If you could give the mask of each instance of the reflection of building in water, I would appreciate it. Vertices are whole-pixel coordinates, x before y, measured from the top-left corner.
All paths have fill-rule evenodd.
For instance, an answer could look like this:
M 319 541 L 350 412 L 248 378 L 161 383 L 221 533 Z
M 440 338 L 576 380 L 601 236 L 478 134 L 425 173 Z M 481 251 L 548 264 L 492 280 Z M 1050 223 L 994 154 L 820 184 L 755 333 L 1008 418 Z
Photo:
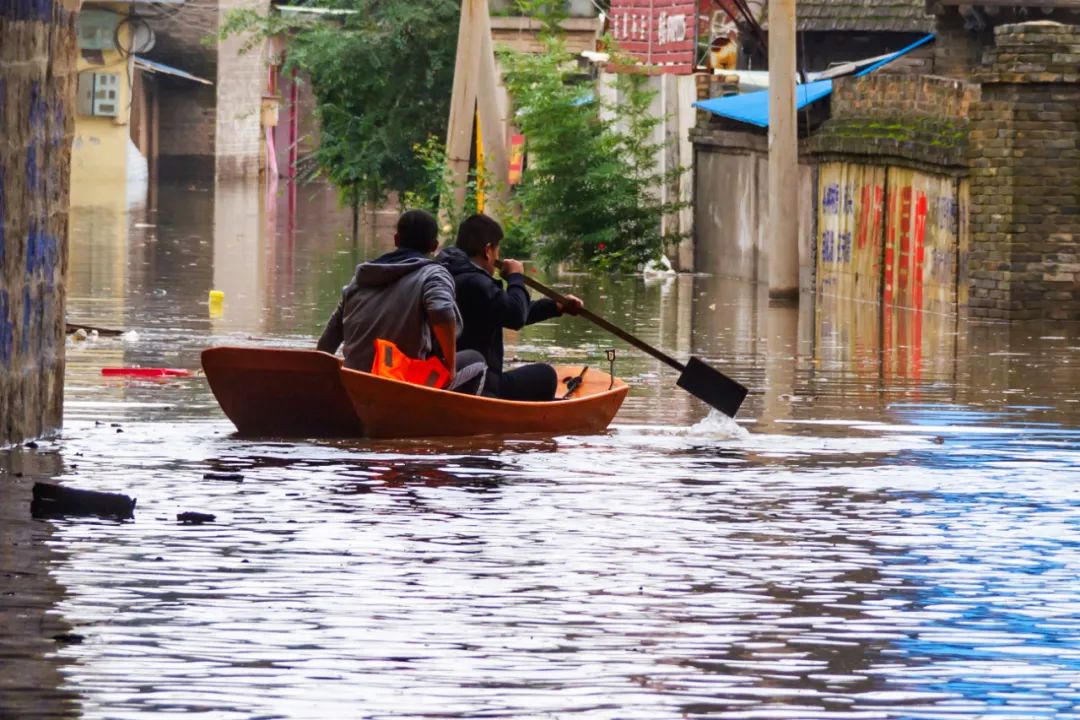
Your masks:
M 266 295 L 266 242 L 267 224 L 264 220 L 263 195 L 258 182 L 220 181 L 215 186 L 213 213 L 213 259 L 211 288 L 225 293 L 220 314 L 211 311 L 211 327 L 216 334 L 238 331 L 261 331 L 265 305 L 275 301 Z

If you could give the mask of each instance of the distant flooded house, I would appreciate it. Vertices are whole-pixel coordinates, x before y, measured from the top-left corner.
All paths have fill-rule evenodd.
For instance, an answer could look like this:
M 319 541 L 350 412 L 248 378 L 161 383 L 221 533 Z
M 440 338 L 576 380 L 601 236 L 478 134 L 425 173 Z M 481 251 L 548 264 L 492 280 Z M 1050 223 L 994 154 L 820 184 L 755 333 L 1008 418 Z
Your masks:
M 218 177 L 256 176 L 262 167 L 264 134 L 262 105 L 268 83 L 266 51 L 261 45 L 241 54 L 239 37 L 219 41 L 215 36 L 225 11 L 240 4 L 226 0 L 195 4 L 181 0 L 122 0 L 106 2 L 84 2 L 78 18 L 79 56 L 78 101 L 72 163 L 73 204 L 112 202 L 117 196 L 114 184 L 130 190 L 129 202 L 139 203 L 139 193 L 152 192 L 158 182 L 206 183 Z
M 804 0 L 798 4 L 799 56 L 807 82 L 796 92 L 801 139 L 799 176 L 801 289 L 819 296 L 881 302 L 887 319 L 891 307 L 999 318 L 1080 318 L 1080 267 L 1074 261 L 1080 225 L 1080 81 L 1075 58 L 1080 56 L 1080 7 L 1075 0 L 1055 0 L 1030 7 L 1023 3 L 962 4 L 953 0 L 876 3 Z M 715 97 L 697 104 L 702 109 L 693 135 L 695 151 L 695 269 L 757 280 L 766 274 L 768 99 L 765 93 L 738 99 Z
M 77 39 L 78 45 L 75 132 L 72 153 L 72 204 L 76 206 L 140 204 L 145 202 L 150 179 L 155 175 L 161 110 L 161 96 L 167 85 L 162 78 L 176 79 L 184 92 L 194 85 L 212 85 L 211 81 L 147 58 L 161 36 L 153 27 L 163 7 L 180 7 L 182 3 L 152 3 L 135 1 L 85 2 L 77 16 Z

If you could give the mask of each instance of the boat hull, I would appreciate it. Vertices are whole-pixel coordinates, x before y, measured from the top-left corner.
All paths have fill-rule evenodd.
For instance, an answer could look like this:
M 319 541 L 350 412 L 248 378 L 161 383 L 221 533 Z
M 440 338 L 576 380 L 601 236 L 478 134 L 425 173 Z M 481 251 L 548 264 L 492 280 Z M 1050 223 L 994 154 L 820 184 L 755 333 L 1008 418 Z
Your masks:
M 591 368 L 585 375 L 581 386 L 570 399 L 550 402 L 521 402 L 466 395 L 409 384 L 342 367 L 341 358 L 317 351 L 230 347 L 215 347 L 202 352 L 202 365 L 215 397 L 240 434 L 248 436 L 328 438 L 363 437 L 378 439 L 481 435 L 590 433 L 606 430 L 630 389 L 623 381 Z M 582 366 L 555 366 L 561 380 L 580 374 Z

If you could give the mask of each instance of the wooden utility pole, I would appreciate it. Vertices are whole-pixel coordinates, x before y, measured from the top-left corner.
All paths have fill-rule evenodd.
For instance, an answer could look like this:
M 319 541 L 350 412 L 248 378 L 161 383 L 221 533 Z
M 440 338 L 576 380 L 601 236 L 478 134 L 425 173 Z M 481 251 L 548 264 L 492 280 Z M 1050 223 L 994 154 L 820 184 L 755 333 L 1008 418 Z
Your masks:
M 499 112 L 497 98 L 498 73 L 496 68 L 487 0 L 464 0 L 462 6 L 448 127 L 447 150 L 449 169 L 454 186 L 456 210 L 460 210 L 464 203 L 465 186 L 468 174 L 475 118 L 479 116 L 486 162 L 495 185 L 486 189 L 487 196 L 499 196 L 505 193 L 507 188 L 508 161 L 506 149 L 504 119 Z
M 769 207 L 768 224 L 768 277 L 770 297 L 797 300 L 799 288 L 798 215 L 798 146 L 795 104 L 796 64 L 796 0 L 770 0 L 768 16 L 769 108 L 768 147 L 769 151 L 768 174 Z

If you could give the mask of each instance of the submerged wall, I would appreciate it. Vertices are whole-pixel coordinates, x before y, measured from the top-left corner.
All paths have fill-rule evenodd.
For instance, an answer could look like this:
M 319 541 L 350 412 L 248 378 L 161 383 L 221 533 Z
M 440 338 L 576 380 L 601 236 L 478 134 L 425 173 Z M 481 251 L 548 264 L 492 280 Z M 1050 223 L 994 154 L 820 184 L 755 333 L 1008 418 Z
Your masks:
M 76 52 L 75 16 L 78 0 L 22 2 L 15 0 L 0 0 L 0 99 L 0 444 L 44 433 L 61 423 L 64 362 L 64 307 L 67 254 L 70 155 L 72 142 Z
M 697 128 L 690 134 L 694 145 L 694 183 L 693 270 L 758 282 L 767 282 L 768 254 L 768 154 L 765 136 L 755 133 Z M 798 177 L 799 249 L 800 289 L 806 291 L 813 289 L 815 167 L 800 161 Z

